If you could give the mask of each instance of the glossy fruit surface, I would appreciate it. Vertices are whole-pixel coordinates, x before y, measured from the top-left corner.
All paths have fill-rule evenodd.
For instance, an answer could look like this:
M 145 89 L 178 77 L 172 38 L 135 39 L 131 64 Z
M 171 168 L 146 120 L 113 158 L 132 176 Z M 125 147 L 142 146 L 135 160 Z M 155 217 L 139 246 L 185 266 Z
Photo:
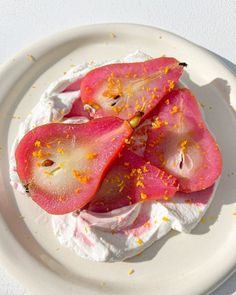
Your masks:
M 93 200 L 89 203 L 88 208 L 90 211 L 99 212 L 105 212 L 109 211 L 139 202 L 151 200 L 169 200 L 176 192 L 178 188 L 178 183 L 175 177 L 161 170 L 147 162 L 141 157 L 137 155 L 125 148 L 109 170 L 104 180 L 100 189 Z
M 116 64 L 112 64 L 99 67 L 91 71 L 82 79 L 81 86 L 81 98 L 84 104 L 88 104 L 95 109 L 95 113 L 90 114 L 95 117 L 116 116 L 126 120 L 130 119 L 138 111 L 144 112 L 144 119 L 150 111 L 156 106 L 163 96 L 173 90 L 183 71 L 183 66 L 174 58 L 163 57 L 141 62 Z
M 146 145 L 145 158 L 153 164 L 173 175 L 178 179 L 180 186 L 180 190 L 184 192 L 191 192 L 203 190 L 213 185 L 222 172 L 222 160 L 218 145 L 209 131 L 203 119 L 197 100 L 188 89 L 178 89 L 173 91 L 164 99 L 156 110 L 156 114 L 152 119 L 152 126 L 148 132 L 148 139 Z
M 40 206 L 48 212 L 52 214 L 63 214 L 68 213 L 83 207 L 91 200 L 99 188 L 101 182 L 109 166 L 114 161 L 124 145 L 126 139 L 130 137 L 132 130 L 129 123 L 118 118 L 112 117 L 97 119 L 83 124 L 64 124 L 56 123 L 43 125 L 32 130 L 23 137 L 16 149 L 16 154 L 17 171 L 20 178 L 33 200 Z

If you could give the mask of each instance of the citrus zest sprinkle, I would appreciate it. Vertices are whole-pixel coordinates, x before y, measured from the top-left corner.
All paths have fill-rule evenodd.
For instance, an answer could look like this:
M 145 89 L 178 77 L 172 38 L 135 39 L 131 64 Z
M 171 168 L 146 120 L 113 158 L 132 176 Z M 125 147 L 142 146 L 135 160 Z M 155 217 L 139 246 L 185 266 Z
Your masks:
M 33 157 L 35 157 L 39 159 L 42 159 L 44 155 L 43 154 L 41 149 L 37 151 L 35 151 L 32 153 Z
M 85 175 L 81 175 L 81 173 L 77 170 L 73 170 L 72 174 L 74 178 L 77 178 L 80 183 L 83 184 L 87 183 L 90 179 L 90 177 Z
M 185 153 L 187 149 L 188 140 L 187 142 L 187 140 L 183 140 L 180 144 L 181 150 L 184 154 Z
M 149 171 L 147 167 L 145 166 L 142 167 L 144 173 L 148 172 Z
M 164 72 L 166 75 L 169 71 L 169 67 L 168 66 L 164 68 Z
M 63 197 L 59 197 L 58 201 L 59 200 L 61 202 L 65 202 L 66 201 L 66 197 L 64 195 Z
M 62 148 L 58 148 L 57 151 L 57 153 L 61 153 L 59 154 L 64 155 L 64 150 Z
M 143 226 L 145 227 L 143 228 L 150 228 L 151 226 L 149 221 L 145 222 Z
M 167 82 L 168 82 L 169 87 L 169 91 L 170 93 L 172 89 L 173 90 L 175 86 L 175 82 L 172 80 L 168 80 Z
M 80 191 L 81 191 L 79 187 L 78 186 L 75 190 L 76 193 L 80 193 Z
M 170 102 L 169 99 L 166 99 L 164 103 L 167 105 L 169 105 Z
M 128 275 L 131 275 L 135 272 L 134 269 L 130 269 L 128 272 Z
M 144 185 L 142 181 L 140 180 L 139 179 L 136 183 L 136 187 L 140 187 L 144 188 Z
M 41 147 L 41 142 L 38 140 L 36 140 L 34 144 L 35 147 Z
M 179 110 L 179 108 L 175 105 L 174 107 L 173 105 L 171 112 L 169 113 L 173 114 L 177 113 Z
M 171 220 L 167 217 L 165 216 L 161 219 L 165 222 L 169 222 Z
M 146 193 L 141 192 L 140 196 L 142 200 L 148 199 L 146 198 L 148 197 L 147 194 L 144 194 Z
M 152 126 L 153 128 L 157 128 L 157 129 L 161 127 L 162 126 L 162 122 L 159 118 L 158 116 L 153 123 L 152 121 Z
M 92 152 L 86 154 L 86 159 L 90 160 L 96 158 L 97 154 L 98 153 Z
M 47 176 L 52 176 L 54 174 L 52 172 L 48 171 L 44 171 L 44 174 Z
M 139 238 L 136 240 L 137 245 L 142 245 L 143 244 L 143 240 Z

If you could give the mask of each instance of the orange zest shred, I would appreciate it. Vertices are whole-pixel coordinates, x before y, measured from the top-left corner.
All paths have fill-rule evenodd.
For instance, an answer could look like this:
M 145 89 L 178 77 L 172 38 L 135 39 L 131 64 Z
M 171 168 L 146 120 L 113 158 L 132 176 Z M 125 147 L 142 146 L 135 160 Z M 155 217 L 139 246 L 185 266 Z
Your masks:
M 86 159 L 91 160 L 97 157 L 97 153 L 93 152 L 90 152 L 86 154 Z
M 41 147 L 41 142 L 38 140 L 36 140 L 34 144 L 35 147 Z
M 157 129 L 165 125 L 168 125 L 168 121 L 161 121 L 159 117 L 157 117 L 154 121 L 153 123 L 152 121 L 152 127 Z
M 143 228 L 150 228 L 151 226 L 150 222 L 148 221 L 146 222 L 145 222 L 143 226 L 145 227 Z
M 58 198 L 58 201 L 63 202 L 67 201 L 66 200 L 66 197 L 64 196 L 62 196 Z
M 37 151 L 35 151 L 32 153 L 33 157 L 35 157 L 39 159 L 43 158 L 43 154 L 41 149 Z
M 119 192 L 122 192 L 125 186 L 125 184 L 123 180 L 122 179 L 118 185 L 119 189 Z
M 168 66 L 167 65 L 164 69 L 164 73 L 167 74 L 169 71 L 170 70 Z
M 141 199 L 143 200 L 147 199 L 148 195 L 147 197 L 147 194 L 143 193 L 142 191 L 140 194 Z
M 169 196 L 165 195 L 164 194 L 163 198 L 166 202 L 167 201 L 169 200 Z
M 54 174 L 52 172 L 48 171 L 44 171 L 44 174 L 47 176 L 52 176 Z
M 86 92 L 88 93 L 92 92 L 92 89 L 91 88 L 87 86 L 85 89 Z
M 64 153 L 64 149 L 60 148 L 58 148 L 57 150 L 57 154 L 58 153 L 62 155 L 64 155 L 65 151 Z
M 147 167 L 145 166 L 143 166 L 142 169 L 144 173 L 147 173 L 149 171 Z
M 170 103 L 169 99 L 166 99 L 164 103 L 167 105 L 171 104 Z
M 174 88 L 175 86 L 175 82 L 173 80 L 169 80 L 167 81 L 169 86 L 169 87 L 168 91 L 169 90 L 170 93 Z
M 82 175 L 78 170 L 73 170 L 72 173 L 73 177 L 77 179 L 81 184 L 85 184 L 89 182 L 90 178 L 90 177 L 86 175 Z
M 139 179 L 136 183 L 136 187 L 140 187 L 144 188 L 144 185 L 142 181 L 140 180 Z
M 34 151 L 32 152 L 32 156 L 36 158 L 41 159 L 45 157 L 47 157 L 51 155 L 50 153 L 43 153 L 41 149 L 40 149 L 36 151 Z
M 81 190 L 80 187 L 77 187 L 75 190 L 76 193 L 80 193 Z
M 169 112 L 172 114 L 174 114 L 178 112 L 179 110 L 178 106 L 175 105 L 171 108 L 173 109 Z
M 128 272 L 128 275 L 131 275 L 135 272 L 134 269 L 130 269 Z
M 182 152 L 185 153 L 186 153 L 187 150 L 188 140 L 183 140 L 182 142 L 181 140 L 180 147 Z
M 165 216 L 161 218 L 163 219 L 162 220 L 165 222 L 169 222 L 171 220 L 167 217 Z
M 142 245 L 143 244 L 143 240 L 139 238 L 136 240 L 137 245 Z

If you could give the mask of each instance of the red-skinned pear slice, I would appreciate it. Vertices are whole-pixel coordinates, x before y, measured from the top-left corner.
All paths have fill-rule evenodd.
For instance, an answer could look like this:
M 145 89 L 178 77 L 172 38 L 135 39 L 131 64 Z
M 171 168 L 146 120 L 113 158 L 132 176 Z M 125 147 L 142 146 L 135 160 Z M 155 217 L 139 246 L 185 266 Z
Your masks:
M 70 118 L 70 117 L 83 116 L 89 118 L 90 118 L 89 113 L 89 112 L 84 109 L 84 105 L 81 100 L 81 97 L 78 97 L 74 102 L 71 109 L 69 113 L 65 115 L 65 117 Z M 63 92 L 69 92 L 76 91 L 80 90 L 81 80 L 81 78 L 77 80 L 69 85 Z
M 168 95 L 157 108 L 156 112 L 157 116 L 154 116 L 152 126 L 148 132 L 148 140 L 146 144 L 145 158 L 155 165 L 173 175 L 178 179 L 180 186 L 180 191 L 187 192 L 199 191 L 211 187 L 220 175 L 222 170 L 222 160 L 220 151 L 216 142 L 211 134 L 208 130 L 202 117 L 198 102 L 188 89 L 177 89 Z
M 96 119 L 83 124 L 64 124 L 54 123 L 40 126 L 27 133 L 20 142 L 16 150 L 16 156 L 17 172 L 20 178 L 33 200 L 40 206 L 49 213 L 54 214 L 65 214 L 81 208 L 87 204 L 93 197 L 99 188 L 101 182 L 108 168 L 115 159 L 132 133 L 132 129 L 129 123 L 118 118 L 112 117 L 105 117 L 107 118 Z
M 94 198 L 88 205 L 88 210 L 96 212 L 106 212 L 142 201 L 155 200 L 169 200 L 176 192 L 178 188 L 178 184 L 176 178 L 161 170 L 147 162 L 141 157 L 137 155 L 125 148 L 122 152 L 122 154 L 113 164 L 106 176 L 99 191 Z
M 80 97 L 75 100 L 69 113 L 64 116 L 67 118 L 76 117 L 80 116 L 87 117 L 89 119 L 91 118 L 89 114 L 89 112 L 84 109 L 84 106 L 82 102 Z
M 116 116 L 126 120 L 130 119 L 138 110 L 144 113 L 143 119 L 156 106 L 163 96 L 172 90 L 182 74 L 185 63 L 180 63 L 174 58 L 162 57 L 142 62 L 116 64 L 112 64 L 100 67 L 89 72 L 83 79 L 81 83 L 81 98 L 84 104 L 88 104 L 96 110 L 94 114 L 90 114 L 95 117 Z
M 76 91 L 80 90 L 80 89 L 82 78 L 81 78 L 77 79 L 77 80 L 73 82 L 68 86 L 66 88 L 63 92 L 67 92 Z
M 127 144 L 128 149 L 132 151 L 136 154 L 142 157 L 144 156 L 144 153 L 146 148 L 146 144 L 148 136 L 148 131 L 152 124 L 151 118 L 147 118 L 136 128 L 135 129 L 132 135 Z

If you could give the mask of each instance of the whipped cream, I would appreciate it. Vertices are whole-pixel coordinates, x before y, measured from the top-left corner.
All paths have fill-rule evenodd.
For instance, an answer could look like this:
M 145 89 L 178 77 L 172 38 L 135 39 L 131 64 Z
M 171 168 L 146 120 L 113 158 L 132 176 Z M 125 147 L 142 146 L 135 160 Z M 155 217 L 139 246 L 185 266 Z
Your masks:
M 54 232 L 61 244 L 66 247 L 70 248 L 81 257 L 96 261 L 105 262 L 110 262 L 121 261 L 137 255 L 156 241 L 166 235 L 172 229 L 181 232 L 190 233 L 193 228 L 197 225 L 205 213 L 213 198 L 217 186 L 208 189 L 204 192 L 207 203 L 190 202 L 192 194 L 177 193 L 174 197 L 171 202 L 166 202 L 148 201 L 128 206 L 105 213 L 96 213 L 83 210 L 77 215 L 71 214 L 52 216 L 52 223 Z M 194 193 L 193 200 L 199 193 Z
M 177 193 L 171 201 L 165 202 L 149 201 L 128 206 L 105 213 L 96 213 L 82 210 L 77 214 L 72 213 L 63 215 L 51 215 L 52 224 L 54 232 L 60 244 L 71 249 L 81 257 L 96 261 L 121 261 L 127 258 L 135 256 L 168 233 L 172 229 L 181 232 L 189 233 L 199 222 L 205 213 L 213 198 L 216 189 L 216 185 L 202 192 L 191 194 Z M 11 184 L 14 188 L 24 194 L 25 190 L 16 172 L 15 153 L 16 146 L 24 135 L 32 129 L 43 124 L 57 121 L 65 123 L 83 123 L 89 120 L 85 117 L 76 117 L 65 119 L 64 116 L 69 113 L 75 100 L 79 97 L 81 91 L 72 91 L 63 93 L 64 89 L 83 76 L 92 69 L 104 64 L 124 62 L 136 62 L 151 59 L 151 57 L 139 51 L 138 51 L 121 60 L 114 60 L 108 63 L 94 64 L 85 63 L 73 68 L 65 75 L 51 84 L 48 88 L 42 95 L 38 103 L 34 108 L 31 113 L 21 125 L 11 153 L 10 162 L 10 176 Z M 139 155 L 143 154 L 143 150 L 138 150 Z M 200 200 L 204 199 L 204 202 L 198 202 L 198 198 Z

